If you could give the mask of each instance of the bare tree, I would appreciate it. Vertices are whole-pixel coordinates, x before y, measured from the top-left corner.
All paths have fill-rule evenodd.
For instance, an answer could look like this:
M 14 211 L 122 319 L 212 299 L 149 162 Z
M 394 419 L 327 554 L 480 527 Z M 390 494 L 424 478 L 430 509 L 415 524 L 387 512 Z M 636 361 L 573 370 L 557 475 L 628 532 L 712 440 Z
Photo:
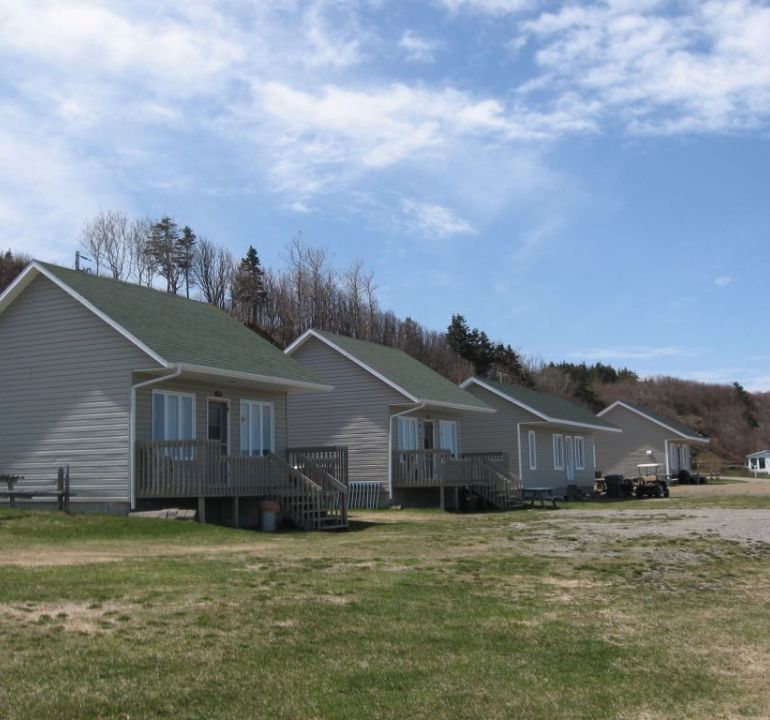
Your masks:
M 128 244 L 131 261 L 132 275 L 140 285 L 151 287 L 155 273 L 155 263 L 148 252 L 147 244 L 153 222 L 148 218 L 136 218 L 130 223 Z
M 235 264 L 232 254 L 227 249 L 217 246 L 206 238 L 201 237 L 198 241 L 197 251 L 193 265 L 192 274 L 195 283 L 200 287 L 207 302 L 225 310 L 227 303 L 227 293 L 232 284 Z

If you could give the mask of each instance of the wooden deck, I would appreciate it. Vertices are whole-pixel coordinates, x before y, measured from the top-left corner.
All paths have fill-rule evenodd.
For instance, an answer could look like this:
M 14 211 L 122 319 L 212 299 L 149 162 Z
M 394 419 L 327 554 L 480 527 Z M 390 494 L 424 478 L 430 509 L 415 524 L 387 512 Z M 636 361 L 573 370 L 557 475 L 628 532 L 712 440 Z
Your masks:
M 219 441 L 194 440 L 186 441 L 136 442 L 136 495 L 137 499 L 208 498 L 234 498 L 257 497 L 276 500 L 281 504 L 282 512 L 299 526 L 310 530 L 335 529 L 347 526 L 347 448 L 295 448 L 288 450 L 286 460 L 272 453 L 262 456 L 222 455 Z M 331 472 L 338 472 L 344 479 L 340 479 Z
M 521 481 L 508 471 L 508 458 L 506 453 L 467 453 L 455 459 L 448 450 L 439 450 L 394 451 L 392 459 L 393 487 L 402 489 L 439 487 L 442 507 L 444 506 L 444 488 L 468 487 L 496 507 L 504 510 L 522 506 Z

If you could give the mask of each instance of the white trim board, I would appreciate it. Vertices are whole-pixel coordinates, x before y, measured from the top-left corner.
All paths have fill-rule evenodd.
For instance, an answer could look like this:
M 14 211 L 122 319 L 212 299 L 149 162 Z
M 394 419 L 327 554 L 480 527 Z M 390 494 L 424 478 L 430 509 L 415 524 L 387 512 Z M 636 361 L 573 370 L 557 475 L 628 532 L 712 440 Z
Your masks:
M 471 412 L 494 413 L 494 408 L 482 408 L 474 406 L 419 398 L 339 346 L 328 338 L 311 328 L 304 333 L 283 351 L 290 356 L 311 338 L 315 338 L 372 375 L 413 402 L 439 408 L 453 409 L 463 412 Z
M 466 389 L 470 384 L 475 384 L 493 394 L 511 403 L 520 407 L 546 422 L 558 425 L 567 425 L 573 427 L 580 427 L 594 430 L 610 432 L 623 432 L 620 428 L 609 427 L 567 420 L 559 418 L 553 418 L 521 401 L 514 398 L 485 383 L 480 378 L 472 377 L 467 379 L 460 384 L 461 388 Z
M 708 444 L 711 438 L 689 435 L 680 431 L 634 407 L 622 401 L 618 400 L 602 410 L 596 415 L 602 417 L 616 407 L 621 407 L 636 414 L 657 425 L 687 440 L 704 444 Z

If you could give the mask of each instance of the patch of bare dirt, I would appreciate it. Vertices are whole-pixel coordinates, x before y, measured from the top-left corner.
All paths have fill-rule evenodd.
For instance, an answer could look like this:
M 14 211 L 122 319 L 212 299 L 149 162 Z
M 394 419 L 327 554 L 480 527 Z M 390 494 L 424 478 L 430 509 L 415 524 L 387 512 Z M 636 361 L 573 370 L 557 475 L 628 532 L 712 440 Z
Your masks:
M 42 603 L 0 604 L 0 615 L 3 619 L 26 625 L 47 625 L 60 628 L 66 631 L 90 634 L 102 634 L 115 629 L 114 620 L 115 616 L 124 616 L 133 610 L 132 606 L 112 603 L 95 605 L 87 603 L 60 602 L 56 603 Z

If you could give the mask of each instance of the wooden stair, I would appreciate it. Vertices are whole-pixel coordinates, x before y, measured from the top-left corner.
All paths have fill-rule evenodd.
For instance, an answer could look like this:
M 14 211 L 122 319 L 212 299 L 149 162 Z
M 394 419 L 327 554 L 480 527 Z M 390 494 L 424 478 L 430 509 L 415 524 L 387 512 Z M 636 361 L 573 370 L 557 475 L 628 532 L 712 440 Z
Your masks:
M 273 497 L 281 506 L 283 515 L 287 517 L 298 527 L 306 530 L 325 531 L 335 531 L 348 529 L 347 512 L 347 486 L 342 483 L 307 458 L 296 454 L 291 464 L 271 454 L 272 460 L 286 477 L 287 485 L 285 492 L 276 492 Z
M 474 492 L 494 507 L 501 510 L 511 510 L 522 506 L 522 486 L 519 479 L 499 465 L 488 460 L 474 457 L 471 488 Z

